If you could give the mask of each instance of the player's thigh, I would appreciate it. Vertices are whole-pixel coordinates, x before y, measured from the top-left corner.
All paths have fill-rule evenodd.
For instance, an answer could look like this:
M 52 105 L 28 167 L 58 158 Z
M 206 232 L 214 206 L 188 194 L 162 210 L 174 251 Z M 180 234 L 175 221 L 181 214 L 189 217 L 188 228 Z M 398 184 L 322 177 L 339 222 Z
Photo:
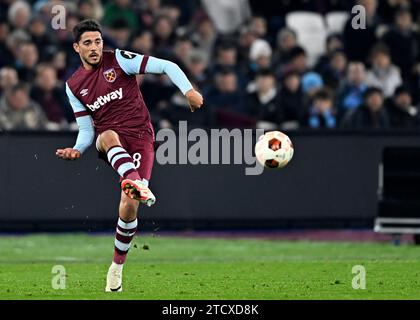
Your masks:
M 117 132 L 116 132 L 112 130 L 106 130 L 98 135 L 96 141 L 96 149 L 100 152 L 107 152 L 109 148 L 110 148 L 117 145 L 121 145 L 121 140 Z

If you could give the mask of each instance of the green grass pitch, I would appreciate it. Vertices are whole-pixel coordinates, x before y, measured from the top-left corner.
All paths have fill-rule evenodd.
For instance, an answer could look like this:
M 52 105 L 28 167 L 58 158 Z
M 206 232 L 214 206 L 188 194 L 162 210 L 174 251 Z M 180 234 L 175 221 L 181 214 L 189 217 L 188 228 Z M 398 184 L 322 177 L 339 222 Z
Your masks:
M 104 293 L 105 278 L 113 252 L 113 235 L 95 236 L 83 234 L 56 235 L 0 236 L 0 299 L 182 299 L 258 299 L 278 300 L 292 299 L 420 299 L 420 248 L 410 245 L 395 246 L 385 243 L 340 243 L 294 242 L 248 239 L 223 239 L 138 236 L 135 240 L 124 268 L 123 293 Z M 352 289 L 352 268 L 356 265 L 363 265 L 366 270 L 366 290 L 356 290 Z M 52 289 L 52 268 L 56 265 L 63 265 L 66 271 L 65 290 Z

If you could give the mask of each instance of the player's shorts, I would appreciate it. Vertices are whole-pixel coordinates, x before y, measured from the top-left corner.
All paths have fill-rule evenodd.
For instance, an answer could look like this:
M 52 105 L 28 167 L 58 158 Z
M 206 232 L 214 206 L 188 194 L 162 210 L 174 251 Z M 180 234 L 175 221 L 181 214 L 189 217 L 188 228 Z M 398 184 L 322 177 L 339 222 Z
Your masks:
M 141 178 L 149 182 L 151 177 L 154 160 L 155 153 L 154 142 L 154 134 L 152 130 L 146 130 L 136 131 L 135 133 L 131 132 L 128 134 L 124 132 L 119 132 L 118 130 L 114 130 L 118 135 L 123 148 L 127 151 L 132 158 L 135 166 Z M 99 134 L 96 140 L 96 148 L 98 152 L 98 157 L 104 161 L 109 164 L 107 156 L 104 152 L 100 152 L 98 146 Z

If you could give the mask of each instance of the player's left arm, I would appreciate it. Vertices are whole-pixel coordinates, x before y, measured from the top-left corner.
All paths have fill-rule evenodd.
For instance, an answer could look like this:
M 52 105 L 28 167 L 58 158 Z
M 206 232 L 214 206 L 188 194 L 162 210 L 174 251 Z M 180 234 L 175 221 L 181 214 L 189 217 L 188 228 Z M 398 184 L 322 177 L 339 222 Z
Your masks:
M 142 55 L 122 50 L 116 49 L 116 57 L 119 64 L 124 71 L 126 73 L 130 75 L 139 74 L 166 74 L 171 80 L 180 90 L 187 99 L 189 103 L 192 113 L 203 105 L 203 97 L 199 92 L 195 90 L 185 74 L 178 65 L 170 61 L 150 56 Z

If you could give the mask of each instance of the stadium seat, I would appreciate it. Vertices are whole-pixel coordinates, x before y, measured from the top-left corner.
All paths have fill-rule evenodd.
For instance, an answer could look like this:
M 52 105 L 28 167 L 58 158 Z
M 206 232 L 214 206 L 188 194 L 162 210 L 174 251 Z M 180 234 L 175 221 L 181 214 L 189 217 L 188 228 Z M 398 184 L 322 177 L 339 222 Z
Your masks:
M 344 11 L 334 11 L 336 12 L 331 12 L 326 14 L 325 18 L 328 34 L 338 33 L 342 33 L 344 30 L 346 23 L 350 17 L 349 13 Z
M 317 13 L 302 11 L 295 11 L 297 12 L 292 12 L 286 15 L 286 25 L 297 33 L 298 41 L 299 45 L 303 47 L 307 52 L 309 66 L 313 66 L 317 60 L 325 51 L 325 42 L 327 34 L 327 31 L 323 17 Z

